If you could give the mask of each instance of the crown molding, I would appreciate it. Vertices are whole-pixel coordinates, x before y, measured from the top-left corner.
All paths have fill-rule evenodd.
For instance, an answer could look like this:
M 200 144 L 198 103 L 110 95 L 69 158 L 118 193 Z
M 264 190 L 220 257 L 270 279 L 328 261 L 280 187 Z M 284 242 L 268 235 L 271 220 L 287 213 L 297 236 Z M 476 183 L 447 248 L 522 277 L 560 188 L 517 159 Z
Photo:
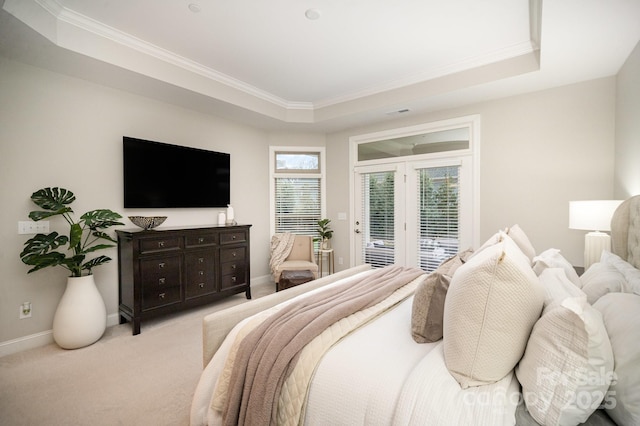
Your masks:
M 145 41 L 65 7 L 57 0 L 5 0 L 3 8 L 8 12 L 60 47 L 91 57 L 170 84 L 286 122 L 311 123 L 322 121 L 325 116 L 356 113 L 363 108 L 370 109 L 361 102 L 372 98 L 387 97 L 401 98 L 406 96 L 407 88 L 419 88 L 435 84 L 449 76 L 465 74 L 489 65 L 509 64 L 513 59 L 534 53 L 539 55 L 541 11 L 541 0 L 530 0 L 530 39 L 499 50 L 483 53 L 450 65 L 432 69 L 400 79 L 341 96 L 314 102 L 303 102 L 287 100 L 163 48 Z M 188 76 L 199 76 L 195 80 Z M 353 106 L 357 110 L 348 111 Z

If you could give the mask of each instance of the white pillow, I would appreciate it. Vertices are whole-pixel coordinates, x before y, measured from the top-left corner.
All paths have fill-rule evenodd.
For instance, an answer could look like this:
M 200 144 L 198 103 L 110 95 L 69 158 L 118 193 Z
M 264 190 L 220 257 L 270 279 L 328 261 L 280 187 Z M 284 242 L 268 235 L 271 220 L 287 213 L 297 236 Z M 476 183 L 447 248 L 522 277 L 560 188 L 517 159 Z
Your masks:
M 517 223 L 506 230 L 508 236 L 509 236 L 513 239 L 524 254 L 528 257 L 530 262 L 532 261 L 536 254 L 535 248 L 534 248 L 529 239 L 525 233 Z
M 602 254 L 600 262 L 593 264 L 580 278 L 582 284 L 582 289 L 587 295 L 589 303 L 593 304 L 601 297 L 608 293 L 612 293 L 619 292 L 640 294 L 640 271 L 614 254 L 606 251 Z
M 601 261 L 615 267 L 623 276 L 625 280 L 622 288 L 622 292 L 633 293 L 640 295 L 640 270 L 637 269 L 629 263 L 621 258 L 617 255 L 604 250 L 601 256 Z
M 587 296 L 587 300 L 592 304 L 596 302 L 602 296 L 610 292 L 621 292 L 623 287 L 626 283 L 623 275 L 613 266 L 603 262 L 599 262 L 591 265 L 580 278 L 582 283 L 582 289 Z
M 604 406 L 612 419 L 619 425 L 640 425 L 640 296 L 635 294 L 611 293 L 602 297 L 594 304 L 594 308 L 601 312 L 611 343 L 615 363 L 614 376 L 615 381 L 610 388 L 610 399 L 605 401 Z
M 533 329 L 523 357 L 516 369 L 516 375 L 522 386 L 523 397 L 528 411 L 535 420 L 545 426 L 568 426 L 583 423 L 599 406 L 605 396 L 611 382 L 613 367 L 613 353 L 600 313 L 586 302 L 583 297 L 565 299 L 561 304 L 556 304 L 539 319 Z
M 560 249 L 551 248 L 544 251 L 537 256 L 534 257 L 532 267 L 534 271 L 539 276 L 545 268 L 561 268 L 564 270 L 567 277 L 574 285 L 580 288 L 583 286 L 579 276 L 571 264 L 560 253 Z
M 545 299 L 544 304 L 545 310 L 554 303 L 560 303 L 565 299 L 571 297 L 583 297 L 586 301 L 586 294 L 579 288 L 574 285 L 567 277 L 563 268 L 545 268 L 539 276 L 539 279 L 545 291 Z
M 443 325 L 445 362 L 449 371 L 463 388 L 496 382 L 511 371 L 523 354 L 530 332 L 542 309 L 544 298 L 544 291 L 537 277 L 531 268 L 528 259 L 510 237 L 503 235 L 502 242 L 486 248 L 472 257 L 456 271 L 452 278 L 445 302 Z

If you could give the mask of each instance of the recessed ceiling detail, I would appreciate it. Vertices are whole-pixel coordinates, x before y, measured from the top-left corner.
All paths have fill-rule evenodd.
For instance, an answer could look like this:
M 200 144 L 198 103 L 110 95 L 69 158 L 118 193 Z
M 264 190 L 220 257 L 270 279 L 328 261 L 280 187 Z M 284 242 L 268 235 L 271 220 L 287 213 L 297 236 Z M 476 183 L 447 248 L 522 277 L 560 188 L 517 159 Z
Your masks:
M 322 4 L 322 9 L 303 7 L 298 0 L 213 2 L 202 7 L 200 2 L 160 2 L 153 0 L 130 0 L 126 2 L 107 2 L 95 0 L 5 0 L 2 9 L 60 48 L 157 82 L 194 98 L 194 105 L 224 104 L 284 123 L 307 125 L 332 122 L 348 125 L 385 116 L 395 105 L 416 112 L 529 91 L 614 74 L 640 38 L 640 2 L 581 0 L 546 1 L 543 9 L 541 0 L 494 0 L 486 3 L 473 0 L 453 0 L 445 2 L 358 0 Z

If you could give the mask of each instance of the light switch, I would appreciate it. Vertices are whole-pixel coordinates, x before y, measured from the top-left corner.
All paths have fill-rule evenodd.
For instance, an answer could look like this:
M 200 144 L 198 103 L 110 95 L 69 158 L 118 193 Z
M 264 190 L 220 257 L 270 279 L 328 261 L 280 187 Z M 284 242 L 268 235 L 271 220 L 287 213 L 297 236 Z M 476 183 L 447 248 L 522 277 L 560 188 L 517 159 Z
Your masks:
M 49 221 L 37 221 L 39 222 L 31 221 L 18 221 L 18 234 L 36 234 L 40 233 L 44 234 L 49 233 Z

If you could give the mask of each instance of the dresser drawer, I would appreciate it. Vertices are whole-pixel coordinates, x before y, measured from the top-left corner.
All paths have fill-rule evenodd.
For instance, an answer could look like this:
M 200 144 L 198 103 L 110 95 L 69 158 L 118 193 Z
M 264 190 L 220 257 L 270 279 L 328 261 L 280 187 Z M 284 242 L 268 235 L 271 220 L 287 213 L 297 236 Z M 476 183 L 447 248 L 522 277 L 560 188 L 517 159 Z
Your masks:
M 221 279 L 221 290 L 225 290 L 225 289 L 237 286 L 246 284 L 246 269 L 240 269 L 234 273 L 227 275 L 223 275 Z
M 176 286 L 180 287 L 181 281 L 181 256 L 172 256 L 153 259 L 145 259 L 140 261 L 141 282 L 144 289 L 161 289 Z
M 181 290 L 180 286 L 173 286 L 162 289 L 150 287 L 146 287 L 143 289 L 142 304 L 142 309 L 146 310 L 181 302 Z
M 181 237 L 168 237 L 166 238 L 160 238 L 144 239 L 140 240 L 140 252 L 141 254 L 153 252 L 157 252 L 173 250 L 177 250 L 181 248 Z
M 186 247 L 190 247 L 207 246 L 216 245 L 218 241 L 218 235 L 214 233 L 193 233 L 193 234 L 187 234 L 185 243 Z
M 220 244 L 222 245 L 226 244 L 230 244 L 242 242 L 247 242 L 247 232 L 243 231 L 234 231 L 230 232 L 220 232 Z
M 185 298 L 190 298 L 216 292 L 216 273 L 214 252 L 204 252 L 190 253 L 185 256 L 186 272 Z
M 246 247 L 236 247 L 234 248 L 226 248 L 220 250 L 220 260 L 222 263 L 226 262 L 239 261 L 245 259 Z
M 245 263 L 244 259 L 238 259 L 238 261 L 225 262 L 221 263 L 221 275 L 226 275 L 239 273 L 237 272 L 245 269 Z

